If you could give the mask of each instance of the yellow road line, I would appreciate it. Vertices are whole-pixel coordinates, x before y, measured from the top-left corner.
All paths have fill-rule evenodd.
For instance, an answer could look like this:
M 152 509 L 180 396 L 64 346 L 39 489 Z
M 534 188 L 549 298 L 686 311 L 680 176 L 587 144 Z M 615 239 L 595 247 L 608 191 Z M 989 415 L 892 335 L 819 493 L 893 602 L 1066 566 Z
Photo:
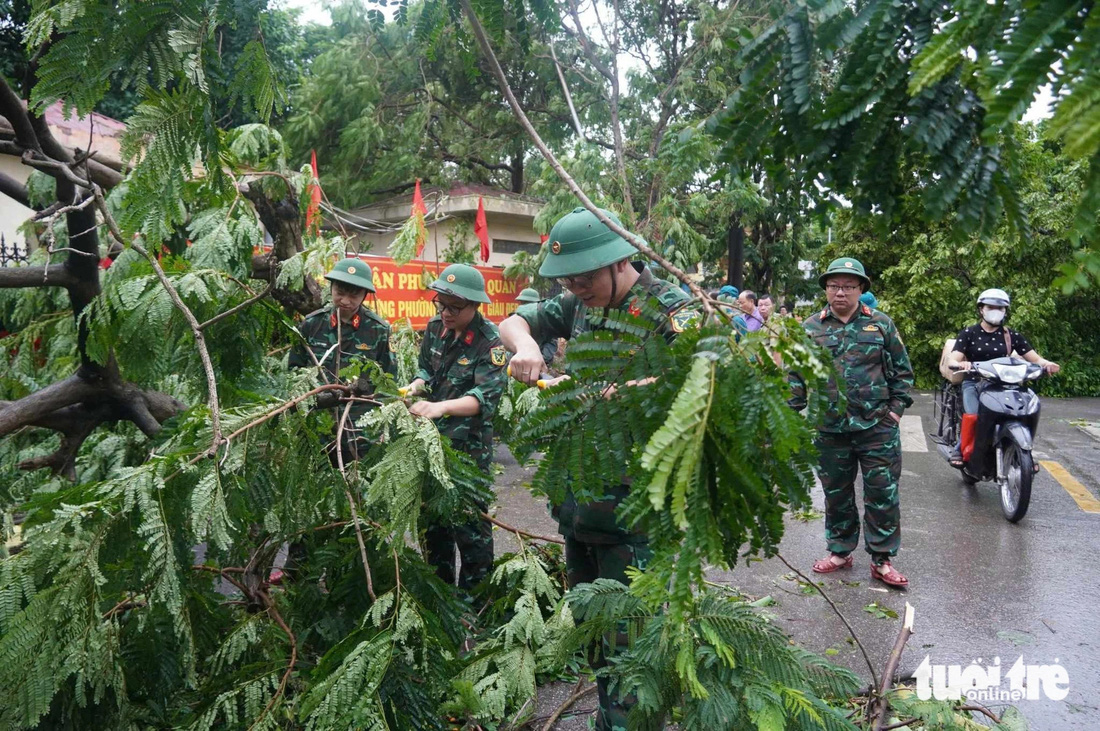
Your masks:
M 1093 514 L 1100 514 L 1100 502 L 1090 493 L 1086 487 L 1075 478 L 1060 464 L 1054 461 L 1040 461 L 1041 465 L 1056 479 L 1077 504 L 1082 511 Z

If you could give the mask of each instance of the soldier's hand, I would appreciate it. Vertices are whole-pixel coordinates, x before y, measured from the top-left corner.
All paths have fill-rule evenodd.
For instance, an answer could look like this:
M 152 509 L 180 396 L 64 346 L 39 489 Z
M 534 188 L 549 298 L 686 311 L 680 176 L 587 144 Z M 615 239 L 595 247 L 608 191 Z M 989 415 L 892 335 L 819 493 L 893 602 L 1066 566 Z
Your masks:
M 418 401 L 409 408 L 409 413 L 434 420 L 447 415 L 441 403 L 425 401 Z
M 423 392 L 425 384 L 423 380 L 419 379 L 416 379 L 405 387 L 397 389 L 399 394 L 402 398 L 408 398 L 416 396 Z
M 545 364 L 539 349 L 532 340 L 532 347 L 523 347 L 512 357 L 507 373 L 513 378 L 528 385 L 536 385 Z

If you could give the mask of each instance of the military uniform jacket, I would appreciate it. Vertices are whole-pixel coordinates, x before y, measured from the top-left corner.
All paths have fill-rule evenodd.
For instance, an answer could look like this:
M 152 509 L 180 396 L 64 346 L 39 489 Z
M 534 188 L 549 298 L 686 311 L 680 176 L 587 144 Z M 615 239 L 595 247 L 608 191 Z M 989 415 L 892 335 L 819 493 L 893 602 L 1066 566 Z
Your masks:
M 373 360 L 386 372 L 396 376 L 396 366 L 389 346 L 390 326 L 381 316 L 371 310 L 361 306 L 351 322 L 345 323 L 341 321 L 334 307 L 330 306 L 309 314 L 299 326 L 298 330 L 316 359 L 334 379 L 338 376 L 339 370 L 358 360 Z M 292 348 L 287 365 L 292 368 L 314 367 L 314 361 L 306 350 L 306 345 L 299 343 Z M 336 346 L 339 338 L 341 345 L 338 352 Z
M 632 534 L 622 526 L 616 515 L 617 508 L 630 492 L 630 486 L 624 475 L 622 484 L 605 486 L 603 498 L 582 503 L 570 492 L 561 506 L 553 506 L 561 534 L 591 543 L 612 544 L 645 540 L 643 536 Z M 602 307 L 592 312 L 574 295 L 568 291 L 550 299 L 521 306 L 515 313 L 527 322 L 536 341 L 556 337 L 573 338 L 585 332 L 603 329 Z M 644 304 L 654 299 L 658 302 L 664 317 L 658 324 L 657 331 L 670 341 L 687 326 L 693 325 L 698 313 L 683 306 L 692 299 L 676 286 L 655 277 L 645 266 L 634 262 L 635 269 L 640 269 L 640 276 L 617 309 L 639 315 Z
M 433 317 L 428 323 L 420 348 L 417 377 L 423 379 L 430 390 L 429 400 L 435 403 L 473 395 L 482 407 L 477 415 L 466 417 L 445 417 L 437 421 L 438 431 L 450 437 L 455 446 L 468 452 L 480 462 L 492 449 L 492 420 L 505 384 L 506 351 L 501 343 L 496 326 L 477 313 L 464 332 L 456 334 L 446 330 L 440 317 Z
M 812 339 L 832 355 L 836 372 L 828 384 L 830 406 L 819 429 L 826 432 L 851 432 L 864 430 L 874 426 L 891 412 L 899 416 L 913 403 L 909 392 L 913 385 L 913 372 L 906 349 L 892 320 L 882 312 L 861 304 L 847 323 L 841 322 L 828 307 L 806 319 L 803 326 Z M 805 386 L 797 374 L 792 374 L 792 407 L 803 409 L 806 401 Z M 846 411 L 839 411 L 839 391 L 836 379 L 842 380 L 847 398 Z

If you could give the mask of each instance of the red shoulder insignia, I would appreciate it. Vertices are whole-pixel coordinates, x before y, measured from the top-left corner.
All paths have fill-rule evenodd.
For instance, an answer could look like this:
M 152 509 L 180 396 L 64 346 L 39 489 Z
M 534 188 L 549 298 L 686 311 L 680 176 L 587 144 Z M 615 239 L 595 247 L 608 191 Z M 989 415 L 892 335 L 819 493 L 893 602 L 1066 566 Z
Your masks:
M 334 310 L 330 315 L 329 321 L 330 323 L 330 327 L 335 328 L 337 325 L 337 316 Z
M 865 304 L 861 304 L 861 310 L 864 315 L 871 316 L 872 312 L 870 308 Z
M 827 315 L 828 313 L 828 309 L 826 306 L 819 314 L 819 319 L 823 321 Z
M 638 298 L 634 297 L 631 301 L 629 305 L 629 313 L 633 316 L 637 317 L 641 315 L 641 309 L 638 304 Z
M 353 329 L 358 329 L 360 325 L 360 316 L 357 314 L 353 316 L 352 323 Z
M 474 337 L 474 333 L 472 330 L 468 330 L 465 335 L 464 340 L 465 344 L 468 345 L 472 344 Z

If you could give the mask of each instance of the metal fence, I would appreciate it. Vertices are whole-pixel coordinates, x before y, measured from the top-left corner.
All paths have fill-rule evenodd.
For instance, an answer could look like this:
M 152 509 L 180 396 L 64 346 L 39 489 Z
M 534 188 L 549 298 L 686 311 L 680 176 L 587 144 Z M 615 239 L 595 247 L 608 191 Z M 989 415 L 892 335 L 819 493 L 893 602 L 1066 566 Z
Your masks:
M 15 242 L 8 243 L 2 234 L 0 234 L 0 267 L 17 266 L 25 264 L 29 261 L 29 255 L 26 249 Z

